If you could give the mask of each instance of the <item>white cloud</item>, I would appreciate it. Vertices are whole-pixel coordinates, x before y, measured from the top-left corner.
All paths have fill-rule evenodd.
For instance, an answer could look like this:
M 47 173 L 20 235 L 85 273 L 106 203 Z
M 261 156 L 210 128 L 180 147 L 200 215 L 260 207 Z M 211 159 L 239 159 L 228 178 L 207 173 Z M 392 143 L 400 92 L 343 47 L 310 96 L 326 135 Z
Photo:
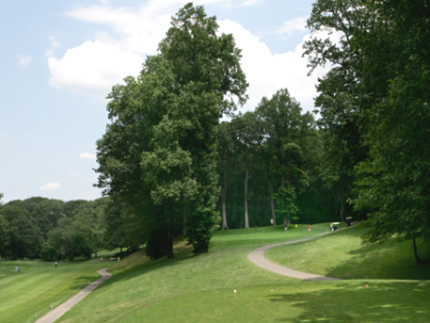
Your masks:
M 68 50 L 62 59 L 58 59 L 52 56 L 48 60 L 48 64 L 51 74 L 50 85 L 59 88 L 65 88 L 73 91 L 97 96 L 104 99 L 111 90 L 112 86 L 122 82 L 123 78 L 129 75 L 137 76 L 142 68 L 143 59 L 139 55 L 128 52 L 122 51 L 116 47 L 100 43 L 87 41 L 80 46 Z
M 96 156 L 93 154 L 85 152 L 86 153 L 81 153 L 79 156 L 79 158 L 83 159 L 94 160 L 96 159 Z
M 55 190 L 59 188 L 60 188 L 60 184 L 58 183 L 54 183 L 50 182 L 40 187 L 39 190 L 46 191 L 44 190 L 48 191 Z
M 247 6 L 251 6 L 259 4 L 264 2 L 264 0 L 245 0 L 242 4 L 242 5 Z
M 31 60 L 31 56 L 21 55 L 23 54 L 19 54 L 17 55 L 18 57 L 18 64 L 24 66 L 28 66 Z
M 306 76 L 309 70 L 307 66 L 307 58 L 302 58 L 303 51 L 302 44 L 297 45 L 295 51 L 272 55 L 267 45 L 236 22 L 225 20 L 219 22 L 221 31 L 225 33 L 232 33 L 235 38 L 237 46 L 242 49 L 242 53 L 243 57 L 241 63 L 249 84 L 248 92 L 249 98 L 245 108 L 252 109 L 260 102 L 263 96 L 270 98 L 278 90 L 282 88 L 288 88 L 292 96 L 296 98 L 301 104 L 305 111 L 312 111 L 314 108 L 313 99 L 316 95 L 315 85 L 317 82 L 318 77 L 322 77 L 329 69 L 317 68 L 310 77 Z M 308 35 L 304 37 L 303 41 L 309 39 L 312 35 Z
M 280 35 L 290 35 L 294 33 L 295 31 L 299 31 L 304 32 L 309 30 L 306 27 L 307 16 L 303 16 L 303 17 L 299 17 L 285 22 L 282 26 L 277 29 L 276 29 L 274 33 Z
M 170 17 L 176 12 L 178 7 L 188 2 L 188 0 L 168 0 L 162 1 L 150 0 L 137 9 L 123 7 L 119 8 L 112 8 L 108 6 L 93 6 L 72 11 L 65 13 L 70 17 L 84 21 L 110 25 L 114 32 L 110 34 L 105 32 L 97 34 L 95 41 L 88 41 L 77 47 L 68 50 L 63 58 L 59 59 L 52 57 L 47 60 L 52 76 L 50 82 L 52 86 L 63 88 L 82 93 L 105 97 L 110 91 L 112 86 L 120 82 L 125 76 L 130 75 L 136 76 L 141 71 L 143 59 L 140 55 L 156 53 L 158 44 L 165 35 L 170 23 Z M 248 91 L 250 98 L 246 106 L 247 110 L 253 108 L 261 101 L 263 96 L 270 97 L 278 90 L 286 87 L 301 104 L 306 111 L 313 111 L 313 99 L 316 95 L 315 85 L 318 77 L 322 77 L 328 69 L 319 68 L 315 70 L 312 76 L 308 77 L 307 58 L 302 58 L 303 51 L 302 44 L 298 45 L 294 51 L 273 55 L 265 43 L 238 24 L 231 20 L 219 21 L 221 32 L 234 34 L 237 46 L 243 50 L 242 66 L 250 84 Z M 286 22 L 274 32 L 280 35 L 289 35 L 297 30 L 305 31 L 306 17 L 300 17 Z M 194 2 L 197 5 L 211 3 L 217 3 L 223 5 L 233 4 L 233 0 L 203 0 Z M 256 4 L 256 0 L 248 0 L 240 3 Z M 310 35 L 306 35 L 303 40 L 309 39 Z
M 54 51 L 51 49 L 49 48 L 45 51 L 44 56 L 48 57 L 51 57 L 53 55 Z
M 50 47 L 52 48 L 56 48 L 61 46 L 61 43 L 57 40 L 55 36 L 49 36 L 48 38 L 50 42 Z
M 108 4 L 111 2 L 108 0 L 98 0 L 100 3 L 104 4 Z

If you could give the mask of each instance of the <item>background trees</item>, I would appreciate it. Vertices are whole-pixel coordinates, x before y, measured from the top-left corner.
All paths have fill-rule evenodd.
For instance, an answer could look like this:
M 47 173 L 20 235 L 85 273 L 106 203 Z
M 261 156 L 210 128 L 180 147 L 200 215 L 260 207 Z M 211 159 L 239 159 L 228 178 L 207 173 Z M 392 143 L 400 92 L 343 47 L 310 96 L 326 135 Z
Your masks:
M 308 25 L 315 30 L 328 28 L 343 35 L 339 43 L 315 39 L 305 44 L 312 68 L 327 62 L 334 66 L 318 86 L 320 94 L 316 102 L 322 117 L 319 122 L 325 128 L 328 147 L 324 152 L 330 156 L 338 155 L 335 168 L 326 167 L 325 178 L 344 197 L 349 197 L 356 211 L 367 213 L 370 217 L 367 223 L 371 230 L 365 237 L 366 242 L 381 242 L 396 234 L 401 238 L 412 239 L 416 260 L 420 261 L 415 243 L 418 237 L 428 238 L 429 183 L 428 178 L 430 170 L 428 162 L 429 142 L 428 130 L 429 76 L 430 47 L 427 40 L 430 29 L 428 17 L 429 5 L 427 1 L 368 1 L 342 0 L 330 1 L 320 0 L 315 3 Z

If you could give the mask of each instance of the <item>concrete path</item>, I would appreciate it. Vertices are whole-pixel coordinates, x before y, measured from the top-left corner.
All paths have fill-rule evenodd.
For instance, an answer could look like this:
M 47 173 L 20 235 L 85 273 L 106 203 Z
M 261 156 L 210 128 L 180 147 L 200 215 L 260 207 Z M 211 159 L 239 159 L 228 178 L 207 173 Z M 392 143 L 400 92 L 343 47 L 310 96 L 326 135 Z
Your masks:
M 74 306 L 82 300 L 97 287 L 112 276 L 112 274 L 106 272 L 107 268 L 96 271 L 103 277 L 98 280 L 88 285 L 84 288 L 77 294 L 72 297 L 68 300 L 57 307 L 36 321 L 35 323 L 52 323 L 54 322 Z
M 306 241 L 311 239 L 307 238 L 305 239 L 297 240 L 274 244 L 258 248 L 254 250 L 247 255 L 247 258 L 252 262 L 258 266 L 265 269 L 278 274 L 294 278 L 311 281 L 322 281 L 337 280 L 339 279 L 322 276 L 307 273 L 294 270 L 280 265 L 270 261 L 264 255 L 266 251 L 274 247 L 283 245 L 296 243 Z

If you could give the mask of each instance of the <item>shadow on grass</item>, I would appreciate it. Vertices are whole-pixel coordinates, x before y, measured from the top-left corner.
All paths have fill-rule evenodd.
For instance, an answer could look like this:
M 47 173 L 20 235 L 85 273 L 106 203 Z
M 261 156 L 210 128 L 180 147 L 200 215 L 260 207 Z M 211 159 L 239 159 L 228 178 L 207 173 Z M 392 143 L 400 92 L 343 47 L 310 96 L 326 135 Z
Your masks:
M 426 261 L 420 264 L 416 263 L 413 253 L 411 241 L 400 242 L 393 240 L 377 245 L 364 245 L 360 248 L 349 252 L 352 257 L 348 260 L 330 269 L 326 276 L 333 277 L 338 277 L 348 279 L 362 279 L 366 278 L 377 279 L 394 279 L 417 280 L 430 280 L 430 263 L 428 262 L 430 254 L 430 242 L 422 246 L 422 255 Z M 404 247 L 410 244 L 410 248 Z
M 333 288 L 309 292 L 289 294 L 276 294 L 270 296 L 270 301 L 283 303 L 287 306 L 298 308 L 303 311 L 301 315 L 292 320 L 291 317 L 276 320 L 280 322 L 328 322 L 332 323 L 349 322 L 376 322 L 380 323 L 391 322 L 429 322 L 430 314 L 430 282 L 390 282 L 360 281 L 355 284 L 338 282 Z M 367 282 L 369 287 L 365 287 Z
M 167 259 L 165 257 L 139 265 L 129 268 L 113 274 L 113 276 L 98 287 L 99 290 L 121 281 L 125 281 L 148 273 L 149 272 L 160 269 L 160 268 L 176 266 L 178 264 L 184 261 L 187 261 L 199 256 L 197 255 L 193 255 L 191 249 L 185 249 L 175 253 L 175 258 L 171 259 Z

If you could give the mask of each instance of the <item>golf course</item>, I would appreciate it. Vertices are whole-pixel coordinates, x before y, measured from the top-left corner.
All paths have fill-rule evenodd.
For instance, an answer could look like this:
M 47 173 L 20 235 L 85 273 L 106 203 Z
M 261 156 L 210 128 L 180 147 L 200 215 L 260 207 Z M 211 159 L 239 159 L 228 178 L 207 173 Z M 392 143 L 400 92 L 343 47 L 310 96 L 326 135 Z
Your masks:
M 150 261 L 141 250 L 114 264 L 109 271 L 114 275 L 58 320 L 58 322 L 405 322 L 428 322 L 430 297 L 430 274 L 428 265 L 415 265 L 409 241 L 400 243 L 393 239 L 384 244 L 368 246 L 361 245 L 360 236 L 365 229 L 359 226 L 351 227 L 328 233 L 328 224 L 312 225 L 312 232 L 308 233 L 306 225 L 293 226 L 285 233 L 282 226 L 216 232 L 211 241 L 210 253 L 194 256 L 184 242 L 175 245 L 175 258 Z M 49 305 L 59 306 L 61 300 L 75 293 L 89 282 L 98 278 L 94 271 L 109 265 L 91 260 L 72 263 L 60 263 L 58 269 L 51 264 L 32 262 L 21 262 L 21 273 L 15 273 L 15 267 L 19 262 L 0 262 L 0 322 L 35 322 L 37 317 L 49 311 Z M 276 263 L 298 270 L 341 279 L 337 281 L 307 281 L 282 276 L 258 267 L 247 259 L 247 254 L 258 247 L 302 238 L 312 238 L 304 242 L 272 248 L 266 253 L 266 257 Z M 421 244 L 423 253 L 429 245 Z

